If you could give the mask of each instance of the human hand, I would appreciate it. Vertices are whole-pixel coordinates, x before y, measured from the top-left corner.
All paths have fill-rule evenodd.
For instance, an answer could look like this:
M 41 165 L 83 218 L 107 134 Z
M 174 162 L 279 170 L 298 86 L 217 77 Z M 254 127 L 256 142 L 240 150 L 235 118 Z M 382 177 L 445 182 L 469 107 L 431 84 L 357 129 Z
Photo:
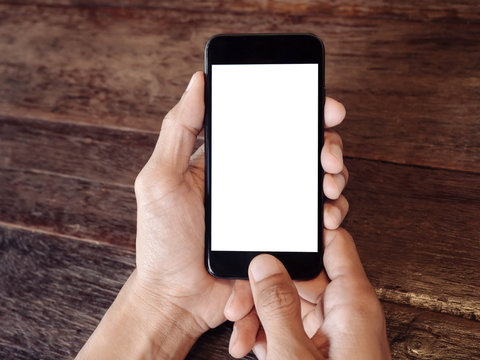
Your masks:
M 204 158 L 202 149 L 191 156 L 196 138 L 203 125 L 204 107 L 204 86 L 203 73 L 197 72 L 193 76 L 179 103 L 169 112 L 163 122 L 161 132 L 153 153 L 135 181 L 135 190 L 137 201 L 137 221 L 136 268 L 122 289 L 96 329 L 78 355 L 78 359 L 138 359 L 142 358 L 173 359 L 184 358 L 197 338 L 210 328 L 220 325 L 225 319 L 222 312 L 231 290 L 232 282 L 216 279 L 208 274 L 203 264 L 204 248 Z
M 159 303 L 158 307 L 163 307 L 165 301 L 191 314 L 198 326 L 191 332 L 198 335 L 225 322 L 222 310 L 231 291 L 232 281 L 216 279 L 207 273 L 204 264 L 204 156 L 203 146 L 191 157 L 195 141 L 203 126 L 204 110 L 204 77 L 202 72 L 197 72 L 192 77 L 188 86 L 181 99 L 167 115 L 163 121 L 159 138 L 152 155 L 136 179 L 135 190 L 137 201 L 137 246 L 136 253 L 138 282 L 149 295 L 148 302 Z
M 281 262 L 269 255 L 261 255 L 252 260 L 249 269 L 249 281 L 255 309 L 248 309 L 237 307 L 236 311 L 242 310 L 246 315 L 235 323 L 230 342 L 230 353 L 235 357 L 242 357 L 252 349 L 260 360 L 273 359 L 390 359 L 390 354 L 383 311 L 374 291 L 367 278 L 362 266 L 352 238 L 345 230 L 340 229 L 333 231 L 325 230 L 324 235 L 325 248 L 324 257 L 324 265 L 330 281 L 321 276 L 312 282 L 293 282 Z M 301 310 L 301 302 L 308 303 L 309 311 Z
M 233 282 L 216 279 L 208 274 L 204 266 L 204 162 L 203 147 L 198 150 L 190 160 L 195 140 L 203 125 L 204 107 L 204 78 L 200 71 L 193 76 L 189 86 L 179 102 L 169 113 L 164 120 L 158 142 L 151 157 L 137 178 L 135 185 L 138 208 L 137 233 L 137 277 L 142 285 L 151 294 L 149 302 L 166 301 L 191 313 L 198 325 L 198 331 L 205 331 L 222 323 L 225 319 L 222 311 L 231 292 Z M 348 210 L 348 203 L 341 193 L 348 179 L 348 173 L 343 163 L 342 152 L 342 143 L 339 135 L 328 129 L 325 133 L 325 143 L 321 155 L 322 166 L 326 172 L 323 185 L 324 191 L 330 200 L 326 202 L 324 215 L 326 228 L 337 228 Z M 338 124 L 343 120 L 345 113 L 344 106 L 332 99 L 327 97 L 325 107 L 325 127 L 330 128 Z
M 210 328 L 220 325 L 225 319 L 222 311 L 232 290 L 233 281 L 219 280 L 209 275 L 204 266 L 204 155 L 202 147 L 191 157 L 195 141 L 203 125 L 204 107 L 204 73 L 196 72 L 180 101 L 168 114 L 164 120 L 159 138 L 151 157 L 134 182 L 137 201 L 137 267 L 126 283 L 94 332 L 77 356 L 78 359 L 183 358 L 198 337 Z M 328 132 L 322 154 L 322 165 L 327 173 L 324 182 L 324 192 L 333 201 L 326 206 L 324 215 L 326 227 L 337 227 L 345 215 L 348 205 L 341 194 L 348 175 L 343 166 L 340 138 L 336 134 Z M 343 106 L 331 99 L 327 99 L 325 110 L 327 123 L 340 123 L 344 115 Z

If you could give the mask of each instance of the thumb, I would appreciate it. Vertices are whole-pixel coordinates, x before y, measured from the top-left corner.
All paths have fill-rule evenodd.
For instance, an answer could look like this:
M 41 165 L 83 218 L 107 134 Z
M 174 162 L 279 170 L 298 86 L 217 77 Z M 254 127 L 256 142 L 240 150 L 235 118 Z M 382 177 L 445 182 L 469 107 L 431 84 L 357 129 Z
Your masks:
M 267 337 L 267 353 L 271 354 L 270 349 L 286 349 L 286 346 L 292 348 L 292 341 L 297 343 L 297 345 L 306 345 L 310 342 L 304 330 L 301 317 L 300 302 L 299 296 L 295 286 L 283 264 L 273 256 L 264 254 L 254 258 L 250 264 L 249 269 L 249 279 L 256 310 Z
M 173 173 L 182 174 L 187 170 L 197 136 L 203 126 L 204 110 L 204 76 L 202 72 L 196 72 L 192 77 L 188 86 L 179 102 L 175 106 L 166 116 L 162 123 L 162 127 L 159 138 L 153 153 L 149 161 L 153 165 L 161 165 Z

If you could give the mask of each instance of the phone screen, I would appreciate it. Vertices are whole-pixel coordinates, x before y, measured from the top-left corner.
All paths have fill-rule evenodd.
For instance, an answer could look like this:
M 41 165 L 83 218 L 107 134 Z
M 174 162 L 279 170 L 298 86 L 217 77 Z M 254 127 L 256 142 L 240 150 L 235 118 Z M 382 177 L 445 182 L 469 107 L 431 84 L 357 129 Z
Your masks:
M 211 195 L 211 251 L 302 252 L 318 252 L 319 210 L 319 113 L 319 64 L 311 63 L 295 64 L 244 64 L 212 65 L 211 74 L 211 155 L 212 190 Z

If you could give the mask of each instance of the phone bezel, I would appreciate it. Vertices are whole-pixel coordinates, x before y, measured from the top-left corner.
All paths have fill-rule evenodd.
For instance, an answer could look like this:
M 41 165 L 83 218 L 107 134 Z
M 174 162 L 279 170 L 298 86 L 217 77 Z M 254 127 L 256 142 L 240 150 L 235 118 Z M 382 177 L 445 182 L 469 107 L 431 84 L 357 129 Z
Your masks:
M 205 265 L 208 272 L 215 277 L 233 279 L 248 279 L 248 265 L 255 256 L 264 253 L 270 254 L 282 261 L 293 279 L 310 279 L 316 277 L 323 268 L 323 207 L 324 199 L 322 186 L 324 173 L 320 161 L 320 154 L 324 139 L 324 104 L 325 100 L 324 81 L 324 46 L 321 40 L 313 34 L 223 34 L 212 37 L 205 46 L 205 118 L 204 122 L 205 142 Z M 213 64 L 289 64 L 292 63 L 319 63 L 319 91 L 319 113 L 318 180 L 318 252 L 267 252 L 233 251 L 211 251 L 211 146 L 211 70 Z

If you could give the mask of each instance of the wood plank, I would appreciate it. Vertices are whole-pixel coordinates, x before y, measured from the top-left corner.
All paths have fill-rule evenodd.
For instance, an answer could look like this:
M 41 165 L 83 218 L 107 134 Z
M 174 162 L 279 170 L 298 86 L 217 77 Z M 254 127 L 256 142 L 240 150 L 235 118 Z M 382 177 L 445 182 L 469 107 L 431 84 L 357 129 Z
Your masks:
M 133 186 L 134 180 L 136 176 L 151 155 L 158 137 L 157 133 L 141 131 L 128 131 L 88 125 L 79 125 L 0 116 L 0 164 L 1 168 L 31 170 L 47 173 L 57 173 L 72 177 L 91 180 L 106 183 Z
M 479 175 L 434 169 L 394 165 L 378 162 L 348 159 L 347 163 L 350 173 L 350 183 L 345 194 L 350 204 L 350 211 L 344 224 L 354 237 L 368 275 L 382 299 L 461 316 L 472 319 L 480 320 L 480 272 L 480 229 L 478 225 L 478 207 L 480 203 Z
M 344 102 L 349 112 L 348 120 L 342 130 L 347 155 L 393 162 L 480 172 L 480 163 L 477 158 L 480 148 L 480 129 L 478 122 L 480 87 L 480 23 L 458 23 L 395 21 L 388 19 L 343 18 L 311 11 L 299 17 L 280 13 L 225 11 L 187 11 L 175 9 L 124 9 L 97 7 L 81 8 L 1 5 L 0 10 L 0 54 L 9 54 L 0 58 L 0 113 L 20 117 L 36 117 L 59 121 L 84 122 L 158 131 L 163 116 L 179 97 L 193 70 L 202 68 L 204 43 L 212 35 L 219 32 L 312 32 L 324 38 L 327 54 L 327 94 Z
M 480 323 L 410 307 L 383 302 L 386 318 L 388 339 L 391 345 L 392 359 L 475 359 L 480 357 L 480 350 L 478 346 L 480 335 Z
M 135 248 L 136 216 L 136 206 L 133 188 L 134 179 L 148 159 L 155 145 L 158 135 L 154 133 L 105 128 L 96 126 L 49 122 L 25 119 L 21 120 L 0 116 L 0 208 L 0 218 L 4 221 L 81 238 L 89 238 L 127 248 Z M 203 143 L 200 138 L 195 144 L 194 151 Z
M 133 186 L 135 178 L 149 158 L 158 138 L 158 133 L 144 131 L 107 128 L 85 124 L 81 125 L 65 123 L 59 123 L 34 119 L 0 116 L 0 168 L 28 170 L 45 173 L 56 173 L 80 179 L 86 179 L 98 182 L 128 186 Z M 194 152 L 203 142 L 203 138 L 199 137 L 194 146 Z
M 480 255 L 480 230 L 477 225 L 480 196 L 477 190 L 480 179 L 479 174 L 403 166 L 363 160 L 350 159 L 346 161 L 352 175 L 346 195 L 352 206 L 344 226 L 354 234 L 368 273 L 381 298 L 399 303 L 408 304 L 472 319 L 480 319 L 480 276 L 478 272 Z M 0 220 L 20 225 L 121 246 L 134 249 L 135 239 L 136 206 L 133 191 L 133 180 L 153 148 L 155 138 L 153 134 L 75 125 L 25 120 L 20 122 L 3 118 L 0 134 L 0 199 Z M 80 134 L 88 134 L 84 139 Z
M 214 11 L 252 13 L 265 12 L 286 14 L 298 16 L 316 13 L 347 17 L 366 17 L 424 21 L 456 22 L 461 21 L 480 21 L 480 14 L 476 0 L 470 0 L 459 2 L 441 2 L 434 0 L 410 1 L 399 2 L 392 0 L 341 0 L 333 2 L 308 0 L 285 0 L 277 1 L 245 0 L 230 2 L 215 0 L 204 0 L 200 2 L 194 2 L 186 0 L 169 1 L 165 0 L 14 0 L 0 0 L 2 4 L 27 5 L 70 6 L 75 7 L 109 7 L 179 9 L 186 11 L 199 11 L 210 12 Z
M 0 230 L 0 316 L 2 324 L 0 328 L 0 357 L 4 359 L 59 358 L 71 357 L 76 354 L 91 333 L 134 267 L 135 257 L 134 252 L 103 245 L 78 241 L 71 239 L 13 227 L 1 223 Z M 480 322 L 473 321 L 384 302 L 389 338 L 395 359 L 472 359 L 480 356 L 478 345 L 480 338 Z M 226 359 L 231 325 L 225 324 L 208 333 L 200 340 L 189 355 L 189 359 Z M 252 355 L 246 359 L 255 359 Z
M 43 231 L 65 234 L 73 237 L 92 239 L 99 242 L 108 243 L 127 248 L 135 249 L 136 221 L 136 204 L 133 186 L 122 186 L 106 184 L 39 172 L 2 169 L 0 173 L 0 220 Z

